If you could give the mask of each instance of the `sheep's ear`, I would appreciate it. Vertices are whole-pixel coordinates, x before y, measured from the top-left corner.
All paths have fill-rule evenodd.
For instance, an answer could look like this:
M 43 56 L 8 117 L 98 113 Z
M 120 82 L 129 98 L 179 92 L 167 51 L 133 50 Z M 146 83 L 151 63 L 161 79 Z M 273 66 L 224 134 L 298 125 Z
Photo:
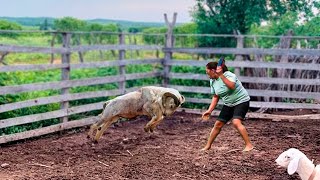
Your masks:
M 182 94 L 181 97 L 182 99 L 181 104 L 185 102 L 185 98 Z
M 290 161 L 287 169 L 288 174 L 290 175 L 294 174 L 297 170 L 298 169 L 299 161 L 301 157 L 296 157 Z

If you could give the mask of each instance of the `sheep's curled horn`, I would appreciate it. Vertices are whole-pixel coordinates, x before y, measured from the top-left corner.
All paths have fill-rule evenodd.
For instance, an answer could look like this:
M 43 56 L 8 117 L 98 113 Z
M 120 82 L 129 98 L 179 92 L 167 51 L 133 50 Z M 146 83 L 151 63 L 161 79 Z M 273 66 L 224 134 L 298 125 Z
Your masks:
M 167 92 L 163 94 L 162 98 L 162 102 L 164 105 L 166 97 L 168 97 L 168 96 L 173 98 L 176 105 L 177 106 L 181 105 L 180 104 L 180 100 L 173 94 L 169 92 Z

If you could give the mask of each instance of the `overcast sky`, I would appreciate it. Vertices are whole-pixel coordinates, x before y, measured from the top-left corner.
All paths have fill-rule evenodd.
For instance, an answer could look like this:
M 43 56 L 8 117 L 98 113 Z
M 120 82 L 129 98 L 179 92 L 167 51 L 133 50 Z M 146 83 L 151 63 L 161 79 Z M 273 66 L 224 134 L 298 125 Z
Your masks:
M 139 21 L 150 22 L 164 22 L 163 14 L 167 12 L 170 22 L 172 19 L 173 12 L 178 12 L 177 23 L 191 22 L 190 11 L 195 4 L 195 0 L 0 0 L 1 9 L 0 12 L 0 16 L 21 17 L 54 17 L 59 18 L 69 16 L 81 19 L 92 19 L 99 18 L 119 20 Z

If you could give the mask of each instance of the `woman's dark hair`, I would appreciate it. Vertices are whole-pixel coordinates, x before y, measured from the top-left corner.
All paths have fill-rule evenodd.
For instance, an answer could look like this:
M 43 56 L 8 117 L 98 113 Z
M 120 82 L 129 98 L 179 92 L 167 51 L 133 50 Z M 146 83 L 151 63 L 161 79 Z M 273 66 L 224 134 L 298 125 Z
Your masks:
M 218 62 L 209 62 L 206 66 L 207 69 L 211 69 L 212 71 L 212 69 L 215 70 L 217 69 L 217 66 Z M 228 71 L 228 69 L 226 65 L 225 66 L 225 62 L 223 59 L 222 67 L 223 73 L 227 71 Z

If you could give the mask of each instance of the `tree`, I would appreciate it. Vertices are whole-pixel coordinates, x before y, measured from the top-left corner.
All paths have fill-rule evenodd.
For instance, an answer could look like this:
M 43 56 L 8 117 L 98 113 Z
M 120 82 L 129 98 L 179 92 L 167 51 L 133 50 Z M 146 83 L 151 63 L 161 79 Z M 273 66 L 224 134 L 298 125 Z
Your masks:
M 19 24 L 11 22 L 4 20 L 0 20 L 0 30 L 22 30 L 22 28 Z M 14 38 L 18 36 L 18 33 L 4 33 L 0 35 L 2 36 Z
M 311 8 L 319 8 L 319 2 L 316 0 L 311 0 L 307 2 L 303 0 L 234 0 L 196 0 L 197 3 L 192 12 L 193 18 L 198 27 L 198 33 L 207 34 L 233 34 L 237 29 L 243 34 L 248 32 L 252 24 L 256 24 L 260 25 L 262 21 L 275 20 L 279 19 L 280 17 L 288 12 L 295 12 L 307 19 L 314 17 L 315 15 Z M 209 42 L 204 41 L 202 44 L 209 45 L 214 45 L 219 46 L 224 41 L 218 42 L 211 41 Z
M 54 29 L 60 31 L 81 31 L 85 30 L 87 24 L 86 22 L 75 18 L 69 17 L 65 17 L 61 19 L 56 19 L 54 22 Z
M 19 24 L 11 22 L 4 20 L 0 20 L 0 30 L 22 30 L 22 28 Z
M 43 24 L 40 25 L 40 30 L 49 30 L 48 20 L 46 19 L 45 19 Z

